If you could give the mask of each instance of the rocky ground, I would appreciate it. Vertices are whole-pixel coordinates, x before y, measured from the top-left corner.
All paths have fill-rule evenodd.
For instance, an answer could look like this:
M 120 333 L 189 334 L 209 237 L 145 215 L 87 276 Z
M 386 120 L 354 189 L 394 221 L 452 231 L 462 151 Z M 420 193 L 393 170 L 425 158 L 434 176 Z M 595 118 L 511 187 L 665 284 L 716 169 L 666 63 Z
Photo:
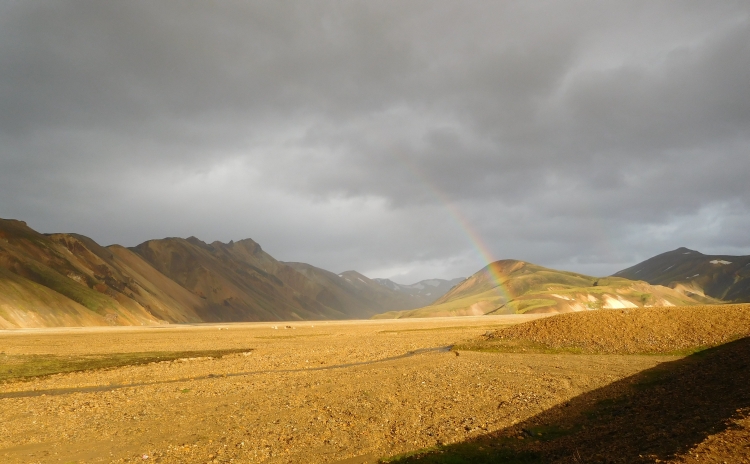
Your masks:
M 150 351 L 246 348 L 251 354 L 236 354 L 217 359 L 187 359 L 89 372 L 63 374 L 26 382 L 11 382 L 0 385 L 0 459 L 4 462 L 322 462 L 376 462 L 379 458 L 443 443 L 448 444 L 508 427 L 578 395 L 674 358 L 666 357 L 578 357 L 567 355 L 504 355 L 445 351 L 452 343 L 526 318 L 501 316 L 456 319 L 335 323 L 266 324 L 79 331 L 1 333 L 0 350 L 8 355 L 53 353 L 66 356 L 113 351 Z
M 498 346 L 514 347 L 513 342 L 520 342 L 516 346 L 533 348 L 535 344 L 541 348 L 559 349 L 585 353 L 613 353 L 622 354 L 687 352 L 699 347 L 715 346 L 750 334 L 750 303 L 749 304 L 720 305 L 640 308 L 569 313 L 552 318 L 543 319 L 487 333 L 484 338 L 488 343 L 484 344 L 487 349 L 495 342 Z
M 748 418 L 750 399 L 750 338 L 745 338 L 687 357 L 664 363 L 631 376 L 585 393 L 507 428 L 475 437 L 435 450 L 396 460 L 400 463 L 492 463 L 496 462 L 568 464 L 583 463 L 737 463 L 750 461 Z
M 241 351 L 218 358 L 188 357 L 154 363 L 56 375 L 26 381 L 14 380 L 0 384 L 0 461 L 11 463 L 155 462 L 166 463 L 374 463 L 382 459 L 404 462 L 551 462 L 740 462 L 748 456 L 748 410 L 750 402 L 750 342 L 739 340 L 688 357 L 669 355 L 576 354 L 564 351 L 511 352 L 449 351 L 448 347 L 462 340 L 484 340 L 483 335 L 515 329 L 535 316 L 487 316 L 460 318 L 277 324 L 243 324 L 133 329 L 28 330 L 0 333 L 0 360 L 31 356 L 75 357 L 113 353 L 162 352 L 233 349 Z M 607 328 L 616 311 L 599 311 Z M 538 325 L 567 315 L 529 323 Z M 573 318 L 568 324 L 590 327 Z
M 750 463 L 750 408 L 743 408 L 735 412 L 735 416 L 725 422 L 726 428 L 718 433 L 710 435 L 703 441 L 675 459 L 675 463 L 709 463 L 713 464 Z

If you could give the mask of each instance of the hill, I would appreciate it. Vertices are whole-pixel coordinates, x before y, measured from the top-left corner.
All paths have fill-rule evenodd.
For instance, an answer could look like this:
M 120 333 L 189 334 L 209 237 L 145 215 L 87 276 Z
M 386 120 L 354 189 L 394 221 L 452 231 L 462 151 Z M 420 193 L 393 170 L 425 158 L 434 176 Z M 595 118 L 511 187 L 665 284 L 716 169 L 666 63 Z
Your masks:
M 652 284 L 668 286 L 689 296 L 706 296 L 729 302 L 750 302 L 750 256 L 708 255 L 682 247 L 653 257 L 634 266 L 617 272 L 612 276 L 643 280 Z
M 343 319 L 348 315 L 323 303 L 315 298 L 323 289 L 289 267 L 279 262 L 263 251 L 259 245 L 250 239 L 225 244 L 220 242 L 206 243 L 194 237 L 186 239 L 170 238 L 147 241 L 131 249 L 160 272 L 203 300 L 200 316 L 203 321 L 246 321 L 312 319 Z
M 383 318 L 425 317 L 500 314 L 567 312 L 597 309 L 610 309 L 649 306 L 678 306 L 720 302 L 712 298 L 686 295 L 670 288 L 616 277 L 598 278 L 571 272 L 556 270 L 517 260 L 502 260 L 492 263 L 462 282 L 431 305 L 413 310 L 380 314 L 373 317 Z
M 22 221 L 0 220 L 0 327 L 80 326 L 121 324 L 126 325 L 157 324 L 161 321 L 178 322 L 197 322 L 201 320 L 195 311 L 201 300 L 160 274 L 136 255 L 121 247 L 103 248 L 87 237 L 74 234 L 61 234 L 43 235 L 31 229 Z
M 679 353 L 716 346 L 750 335 L 750 304 L 731 304 L 727 305 L 646 308 L 566 314 L 532 321 L 492 332 L 479 339 L 468 343 L 464 348 L 507 351 L 520 351 L 559 350 L 586 353 L 632 354 L 641 353 Z
M 194 237 L 151 240 L 132 248 L 115 245 L 103 247 L 88 237 L 76 234 L 40 234 L 21 221 L 0 219 L 0 328 L 60 326 L 118 325 L 142 325 L 170 323 L 366 318 L 383 311 L 419 307 L 408 295 L 384 287 L 358 274 L 356 285 L 350 279 L 304 264 L 278 262 L 251 239 L 227 243 L 215 242 L 208 244 Z
M 376 279 L 371 279 L 355 271 L 346 271 L 338 275 L 334 273 L 303 263 L 285 263 L 304 275 L 311 280 L 319 283 L 327 289 L 326 301 L 334 298 L 342 308 L 346 308 L 368 318 L 374 313 L 395 309 L 411 309 L 421 306 L 421 300 L 414 298 L 410 295 L 392 289 L 386 288 L 379 284 Z
M 409 295 L 413 298 L 409 301 L 415 301 L 417 307 L 429 305 L 448 292 L 453 289 L 456 285 L 465 280 L 464 278 L 457 278 L 449 280 L 441 279 L 428 279 L 409 285 L 399 284 L 388 279 L 381 279 L 377 278 L 373 280 L 382 286 L 401 293 Z

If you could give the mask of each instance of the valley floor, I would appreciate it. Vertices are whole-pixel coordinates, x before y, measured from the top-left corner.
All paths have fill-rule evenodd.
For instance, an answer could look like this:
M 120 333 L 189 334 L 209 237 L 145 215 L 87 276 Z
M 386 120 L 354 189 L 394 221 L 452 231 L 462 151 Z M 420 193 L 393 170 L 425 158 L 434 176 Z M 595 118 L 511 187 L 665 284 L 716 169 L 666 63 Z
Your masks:
M 40 362 L 52 354 L 57 361 L 123 353 L 159 353 L 210 350 L 235 350 L 220 358 L 188 355 L 154 363 L 59 374 L 25 381 L 9 380 L 0 385 L 0 461 L 7 463 L 136 462 L 186 463 L 198 462 L 331 463 L 364 463 L 441 444 L 459 443 L 509 428 L 582 395 L 678 358 L 671 356 L 545 354 L 448 351 L 451 345 L 501 327 L 538 317 L 521 315 L 402 320 L 166 326 L 142 328 L 103 328 L 0 331 L 0 363 L 21 365 L 29 355 Z

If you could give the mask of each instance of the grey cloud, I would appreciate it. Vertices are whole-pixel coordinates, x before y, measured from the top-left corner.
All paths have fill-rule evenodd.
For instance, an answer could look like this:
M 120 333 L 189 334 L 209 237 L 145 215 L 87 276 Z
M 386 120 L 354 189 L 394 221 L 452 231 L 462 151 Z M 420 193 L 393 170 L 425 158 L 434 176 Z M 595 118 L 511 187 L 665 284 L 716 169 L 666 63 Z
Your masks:
M 307 261 L 337 271 L 394 272 L 404 279 L 469 274 L 483 265 L 473 241 L 478 237 L 496 258 L 508 257 L 603 274 L 676 246 L 750 253 L 750 243 L 742 233 L 750 215 L 750 195 L 745 178 L 750 169 L 750 10 L 744 2 L 427 2 L 225 2 L 220 4 L 140 1 L 117 3 L 71 1 L 6 3 L 0 7 L 0 196 L 0 216 L 25 218 L 43 231 L 78 230 L 100 241 L 130 244 L 162 235 L 197 235 L 207 240 L 252 237 L 281 259 Z

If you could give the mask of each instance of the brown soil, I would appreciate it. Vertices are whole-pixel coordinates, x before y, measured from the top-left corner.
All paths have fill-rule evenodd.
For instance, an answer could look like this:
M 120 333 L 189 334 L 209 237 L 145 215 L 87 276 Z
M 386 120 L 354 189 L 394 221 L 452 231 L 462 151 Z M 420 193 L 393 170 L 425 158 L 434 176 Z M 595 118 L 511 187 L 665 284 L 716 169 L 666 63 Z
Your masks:
M 691 356 L 663 364 L 589 392 L 547 410 L 516 425 L 437 450 L 397 461 L 401 463 L 492 463 L 496 462 L 573 464 L 580 463 L 624 463 L 692 462 L 731 463 L 750 462 L 750 432 L 747 414 L 750 410 L 750 338 L 744 338 Z
M 750 408 L 741 408 L 735 416 L 725 422 L 726 429 L 718 433 L 708 436 L 706 440 L 674 459 L 676 463 L 710 463 L 714 464 L 737 463 L 750 463 Z
M 688 352 L 697 348 L 715 346 L 750 334 L 750 304 L 673 307 L 660 307 L 579 312 L 559 315 L 496 331 L 486 336 L 487 343 L 482 344 L 486 349 L 518 346 L 570 350 L 586 353 L 655 353 Z
M 0 332 L 0 356 L 66 356 L 212 350 L 243 350 L 220 358 L 200 357 L 63 374 L 0 384 L 0 463 L 140 462 L 179 463 L 370 463 L 404 453 L 418 453 L 397 462 L 444 463 L 512 463 L 749 462 L 750 413 L 750 336 L 687 356 L 655 354 L 573 354 L 551 349 L 546 352 L 500 353 L 446 350 L 458 340 L 480 339 L 483 332 L 542 334 L 545 326 L 564 340 L 576 332 L 584 349 L 639 352 L 643 346 L 668 350 L 694 348 L 696 344 L 638 344 L 636 328 L 653 330 L 646 321 L 702 344 L 736 336 L 747 326 L 748 305 L 740 306 L 595 311 L 535 320 L 535 316 L 492 316 L 456 318 L 311 323 L 202 325 L 190 327 L 33 330 Z M 715 309 L 704 326 L 694 319 Z M 707 332 L 702 338 L 691 334 L 686 327 Z M 541 346 L 547 338 L 522 339 Z M 620 334 L 631 334 L 629 342 L 617 343 Z M 596 316 L 600 316 L 600 336 L 596 338 Z M 618 330 L 619 320 L 631 321 Z M 630 320 L 636 312 L 644 319 Z M 566 329 L 561 320 L 577 330 Z
M 436 350 L 411 353 L 421 349 L 440 348 L 504 325 L 531 319 L 532 315 L 464 318 L 316 323 L 269 324 L 130 329 L 34 330 L 0 333 L 0 350 L 13 357 L 23 354 L 77 356 L 90 353 L 222 349 L 253 349 L 249 354 L 232 354 L 219 359 L 188 359 L 50 376 L 32 381 L 0 384 L 0 461 L 4 463 L 133 462 L 187 463 L 214 462 L 323 463 L 327 462 L 372 463 L 381 458 L 436 445 L 455 443 L 515 425 L 580 395 L 676 358 L 665 356 L 593 356 L 459 352 Z

